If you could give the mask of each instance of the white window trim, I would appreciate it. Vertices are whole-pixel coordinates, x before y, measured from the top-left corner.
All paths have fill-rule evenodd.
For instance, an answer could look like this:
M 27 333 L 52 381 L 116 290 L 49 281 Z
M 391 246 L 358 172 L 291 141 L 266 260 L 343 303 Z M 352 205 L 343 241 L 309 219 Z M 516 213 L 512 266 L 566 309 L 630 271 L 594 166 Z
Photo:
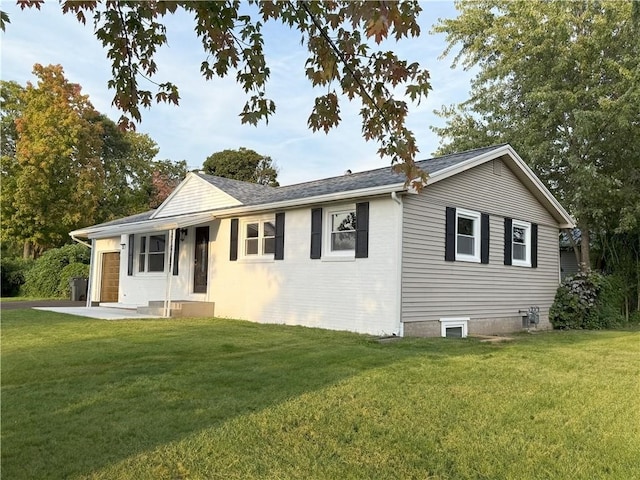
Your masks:
M 512 258 L 512 265 L 519 266 L 527 267 L 531 267 L 531 223 L 517 220 L 512 220 L 512 225 L 511 238 L 512 246 L 511 250 Z M 526 256 L 525 260 L 521 260 L 514 258 L 513 237 L 513 229 L 517 227 L 525 229 L 525 244 L 526 248 L 525 250 Z
M 479 212 L 462 209 L 456 209 L 455 226 L 455 261 L 463 261 L 477 263 L 481 262 L 480 252 L 481 244 L 481 215 Z M 458 253 L 458 217 L 469 218 L 474 220 L 474 250 L 475 254 L 471 255 Z
M 162 276 L 166 275 L 168 264 L 169 247 L 168 242 L 168 232 L 164 231 L 152 232 L 136 234 L 134 237 L 135 253 L 135 275 L 151 277 L 156 276 Z M 150 272 L 148 269 L 149 245 L 149 240 L 151 236 L 159 236 L 164 235 L 165 240 L 164 261 L 163 270 Z M 140 257 L 141 253 L 140 242 L 142 237 L 145 237 L 146 247 L 147 251 L 145 253 L 145 270 L 140 272 Z
M 455 328 L 462 327 L 462 338 L 466 338 L 468 335 L 468 322 L 470 319 L 470 317 L 453 317 L 449 318 L 440 318 L 439 321 L 441 325 L 441 337 L 446 337 L 446 330 L 449 328 Z
M 323 252 L 322 259 L 328 261 L 355 261 L 355 244 L 354 249 L 348 250 L 334 251 L 331 249 L 332 245 L 332 216 L 335 214 L 349 212 L 356 212 L 356 204 L 348 204 L 346 205 L 340 205 L 335 207 L 323 209 Z
M 263 253 L 264 238 L 264 223 L 269 222 L 273 223 L 275 228 L 275 215 L 262 215 L 264 216 L 252 217 L 240 220 L 239 225 L 239 252 L 238 259 L 245 262 L 269 262 L 274 261 L 274 253 Z M 259 227 L 258 236 L 258 242 L 259 254 L 246 254 L 246 242 L 247 238 L 246 233 L 246 229 L 247 225 L 253 223 L 258 223 Z

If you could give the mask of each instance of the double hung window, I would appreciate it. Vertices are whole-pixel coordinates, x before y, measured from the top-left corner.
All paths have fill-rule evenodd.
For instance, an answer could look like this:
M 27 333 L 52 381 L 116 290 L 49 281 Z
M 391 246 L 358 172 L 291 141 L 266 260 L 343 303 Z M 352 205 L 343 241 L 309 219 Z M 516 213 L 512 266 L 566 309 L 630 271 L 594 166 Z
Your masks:
M 150 273 L 159 272 L 164 272 L 165 267 L 166 245 L 166 234 L 157 234 L 155 235 L 144 235 L 139 237 L 138 271 L 142 273 L 146 272 Z
M 456 260 L 476 262 L 480 262 L 480 213 L 458 209 L 456 211 Z
M 531 225 L 530 223 L 513 220 L 512 225 L 511 239 L 512 243 L 512 264 L 522 266 L 531 266 Z
M 250 258 L 256 258 L 267 255 L 273 255 L 275 251 L 275 237 L 276 233 L 275 222 L 273 219 L 259 219 L 246 221 L 243 225 L 244 256 Z
M 330 224 L 331 228 L 330 232 L 330 251 L 334 252 L 355 251 L 356 241 L 356 214 L 355 210 L 343 210 L 345 211 L 330 212 Z

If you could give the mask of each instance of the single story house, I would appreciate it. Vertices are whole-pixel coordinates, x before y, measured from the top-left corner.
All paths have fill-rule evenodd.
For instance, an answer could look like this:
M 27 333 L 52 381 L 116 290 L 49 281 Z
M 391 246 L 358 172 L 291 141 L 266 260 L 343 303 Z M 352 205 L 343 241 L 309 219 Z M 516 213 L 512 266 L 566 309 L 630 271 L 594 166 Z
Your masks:
M 178 314 L 180 306 L 207 305 L 216 316 L 262 322 L 345 330 L 383 336 L 465 336 L 469 334 L 495 334 L 528 328 L 535 321 L 539 328 L 549 327 L 548 314 L 560 277 L 558 229 L 573 227 L 575 222 L 509 144 L 450 154 L 417 163 L 430 174 L 427 186 L 418 194 L 405 187 L 405 179 L 388 167 L 288 186 L 271 187 L 191 172 L 158 209 L 71 232 L 72 239 L 89 238 L 92 248 L 88 303 L 143 309 L 157 305 L 165 315 Z

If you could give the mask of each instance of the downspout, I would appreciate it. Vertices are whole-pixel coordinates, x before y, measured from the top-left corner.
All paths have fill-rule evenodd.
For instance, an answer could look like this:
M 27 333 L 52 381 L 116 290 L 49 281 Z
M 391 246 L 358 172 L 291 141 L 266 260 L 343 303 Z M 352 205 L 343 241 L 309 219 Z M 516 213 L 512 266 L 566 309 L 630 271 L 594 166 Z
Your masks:
M 72 240 L 85 246 L 91 249 L 93 245 L 86 242 L 79 239 L 73 235 L 71 235 Z
M 403 231 L 403 201 L 398 197 L 395 191 L 391 193 L 391 199 L 398 205 L 397 228 L 397 249 L 396 284 L 397 285 L 396 292 L 396 304 L 398 324 L 398 337 L 404 337 L 404 328 L 402 316 L 402 263 Z
M 89 268 L 89 275 L 87 291 L 86 298 L 86 307 L 88 308 L 92 306 L 92 289 L 95 265 L 95 261 L 96 251 L 93 245 L 95 240 L 92 238 L 90 247 L 91 249 L 90 261 Z
M 72 240 L 87 247 L 91 250 L 90 258 L 89 271 L 89 276 L 87 289 L 86 300 L 86 306 L 87 308 L 91 307 L 92 301 L 91 303 L 92 288 L 94 268 L 95 260 L 94 262 L 95 249 L 93 248 L 93 244 L 94 240 L 92 239 L 90 244 L 86 242 L 79 239 L 73 235 L 70 235 Z

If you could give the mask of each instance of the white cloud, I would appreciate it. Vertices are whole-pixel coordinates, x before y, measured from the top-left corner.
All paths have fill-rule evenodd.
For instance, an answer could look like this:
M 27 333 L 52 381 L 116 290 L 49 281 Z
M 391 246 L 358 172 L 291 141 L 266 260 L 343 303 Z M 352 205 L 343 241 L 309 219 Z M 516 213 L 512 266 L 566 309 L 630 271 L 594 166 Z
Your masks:
M 348 168 L 354 171 L 385 166 L 388 162 L 377 155 L 378 144 L 362 140 L 358 104 L 342 101 L 341 126 L 326 135 L 322 132 L 312 133 L 307 127 L 307 119 L 318 91 L 311 88 L 304 76 L 305 49 L 299 43 L 299 34 L 274 25 L 265 26 L 265 49 L 271 71 L 267 93 L 277 103 L 277 111 L 268 124 L 255 127 L 241 124 L 238 116 L 247 97 L 235 80 L 235 73 L 225 79 L 204 80 L 199 73 L 200 64 L 205 57 L 200 41 L 193 33 L 193 21 L 183 13 L 167 21 L 169 45 L 161 49 L 157 54 L 158 72 L 156 82 L 171 81 L 179 86 L 181 96 L 180 107 L 162 104 L 143 111 L 143 121 L 137 130 L 149 134 L 160 146 L 159 157 L 187 161 L 192 168 L 199 168 L 207 155 L 226 148 L 248 147 L 269 156 L 279 165 L 281 185 L 341 174 Z M 91 18 L 84 27 L 70 15 L 62 15 L 58 3 L 45 3 L 41 11 L 29 10 L 21 11 L 15 5 L 3 4 L 3 10 L 8 11 L 11 21 L 2 37 L 2 80 L 34 81 L 31 71 L 34 63 L 62 65 L 69 80 L 80 84 L 98 110 L 117 120 L 121 114 L 111 107 L 113 92 L 106 87 L 111 73 L 105 50 L 93 35 Z M 430 70 L 433 91 L 421 105 L 412 107 L 408 122 L 416 135 L 422 158 L 428 157 L 437 147 L 439 141 L 429 129 L 430 125 L 443 123 L 431 112 L 441 106 L 462 101 L 467 95 L 471 73 L 450 69 L 451 59 L 438 60 L 445 46 L 443 37 L 429 34 L 432 24 L 440 17 L 455 16 L 454 4 L 447 2 L 424 2 L 421 19 L 422 33 L 419 38 L 393 42 L 385 42 L 384 46 Z

